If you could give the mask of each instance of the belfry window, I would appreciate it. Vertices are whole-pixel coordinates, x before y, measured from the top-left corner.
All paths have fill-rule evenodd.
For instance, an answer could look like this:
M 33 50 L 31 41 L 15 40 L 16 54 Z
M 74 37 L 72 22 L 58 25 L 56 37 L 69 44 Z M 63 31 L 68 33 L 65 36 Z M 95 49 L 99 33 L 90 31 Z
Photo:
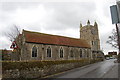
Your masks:
M 51 48 L 49 46 L 47 49 L 47 57 L 51 57 Z
M 37 57 L 37 47 L 34 46 L 32 49 L 32 57 Z
M 60 58 L 63 58 L 63 49 L 61 47 L 60 52 Z
M 71 50 L 70 53 L 70 57 L 74 57 L 73 50 Z
M 82 56 L 82 49 L 80 49 L 80 59 Z

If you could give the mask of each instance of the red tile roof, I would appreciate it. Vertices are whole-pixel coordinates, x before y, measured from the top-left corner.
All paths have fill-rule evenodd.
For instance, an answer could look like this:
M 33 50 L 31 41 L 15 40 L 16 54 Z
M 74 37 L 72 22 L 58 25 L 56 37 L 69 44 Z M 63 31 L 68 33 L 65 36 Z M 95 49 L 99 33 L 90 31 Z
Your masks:
M 46 34 L 44 33 L 34 32 L 23 30 L 23 33 L 25 37 L 25 41 L 28 42 L 36 43 L 49 44 L 61 45 L 68 46 L 81 47 L 86 48 L 90 48 L 90 46 L 85 40 L 81 39 L 79 39 L 67 37 L 55 35 Z

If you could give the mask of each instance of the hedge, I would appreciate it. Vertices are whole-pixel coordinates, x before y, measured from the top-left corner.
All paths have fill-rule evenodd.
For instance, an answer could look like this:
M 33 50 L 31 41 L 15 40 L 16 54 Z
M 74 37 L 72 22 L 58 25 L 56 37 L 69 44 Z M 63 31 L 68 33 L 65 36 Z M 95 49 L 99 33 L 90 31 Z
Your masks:
M 83 59 L 81 60 L 63 60 L 49 61 L 2 61 L 2 70 L 6 70 L 15 69 L 23 70 L 31 68 L 36 68 L 34 67 L 42 68 L 46 66 L 56 65 L 61 64 L 74 63 L 82 63 L 84 65 L 86 63 L 90 63 L 88 62 L 93 63 L 95 63 L 97 61 L 97 62 L 101 60 L 94 60 Z

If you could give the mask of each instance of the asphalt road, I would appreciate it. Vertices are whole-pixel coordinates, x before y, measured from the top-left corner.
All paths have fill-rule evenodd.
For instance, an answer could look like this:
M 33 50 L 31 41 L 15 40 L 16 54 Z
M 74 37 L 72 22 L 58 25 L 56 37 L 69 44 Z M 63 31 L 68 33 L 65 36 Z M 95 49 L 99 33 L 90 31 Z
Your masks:
M 2 63 L 0 61 L 0 80 L 1 80 L 2 76 Z
M 107 60 L 100 62 L 96 63 L 85 66 L 79 68 L 73 69 L 69 71 L 61 73 L 60 74 L 51 76 L 51 78 L 118 78 L 118 64 L 113 62 L 116 60 L 114 59 L 109 59 L 111 60 Z

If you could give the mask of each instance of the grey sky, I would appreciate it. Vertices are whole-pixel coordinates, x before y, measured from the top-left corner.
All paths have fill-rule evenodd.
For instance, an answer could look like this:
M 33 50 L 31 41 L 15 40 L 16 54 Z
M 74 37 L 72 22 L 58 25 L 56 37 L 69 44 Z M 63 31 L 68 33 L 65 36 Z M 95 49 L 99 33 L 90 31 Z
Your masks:
M 26 0 L 25 1 L 21 0 L 10 0 L 8 3 L 8 0 L 4 1 L 2 0 L 0 3 L 0 42 L 2 43 L 2 47 L 0 44 L 0 48 L 2 49 L 7 48 L 8 50 L 11 43 L 8 39 L 4 34 L 5 32 L 9 31 L 11 27 L 13 27 L 14 24 L 18 26 L 20 26 L 21 29 L 24 29 L 33 31 L 42 32 L 46 33 L 51 34 L 66 36 L 70 37 L 79 38 L 80 34 L 79 33 L 79 26 L 80 22 L 84 25 L 86 25 L 87 20 L 89 19 L 92 25 L 95 21 L 98 23 L 100 35 L 101 45 L 101 49 L 103 49 L 106 54 L 108 52 L 106 51 L 111 51 L 115 49 L 109 46 L 111 45 L 106 44 L 106 41 L 108 36 L 115 27 L 111 22 L 110 13 L 109 7 L 114 4 L 115 4 L 116 1 L 114 0 L 82 0 L 84 1 L 80 0 L 68 1 L 67 0 L 58 2 L 50 0 L 52 1 L 52 2 L 45 0 L 46 1 L 42 1 L 34 0 L 36 1 L 30 0 L 29 2 Z

